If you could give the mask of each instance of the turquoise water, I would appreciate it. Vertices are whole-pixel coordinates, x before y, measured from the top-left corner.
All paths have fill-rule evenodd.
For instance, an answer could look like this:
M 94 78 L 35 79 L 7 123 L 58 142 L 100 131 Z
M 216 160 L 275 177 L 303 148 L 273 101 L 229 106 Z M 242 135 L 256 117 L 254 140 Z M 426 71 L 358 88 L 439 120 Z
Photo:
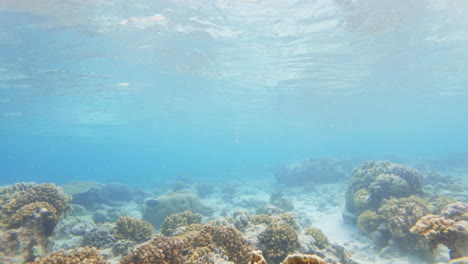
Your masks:
M 187 174 L 197 178 L 226 180 L 242 177 L 269 177 L 279 164 L 312 157 L 377 158 L 392 156 L 417 158 L 426 156 L 466 158 L 468 123 L 468 5 L 466 1 L 358 1 L 338 0 L 296 1 L 292 0 L 130 1 L 42 1 L 25 1 L 0 1 L 0 184 L 28 181 L 64 183 L 74 180 L 116 181 L 139 185 Z

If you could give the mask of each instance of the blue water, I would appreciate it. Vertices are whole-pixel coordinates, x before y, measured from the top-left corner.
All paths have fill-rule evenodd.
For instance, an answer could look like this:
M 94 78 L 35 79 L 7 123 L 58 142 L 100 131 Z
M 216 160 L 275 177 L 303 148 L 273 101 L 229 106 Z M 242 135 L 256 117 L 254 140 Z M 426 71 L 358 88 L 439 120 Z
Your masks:
M 38 4 L 33 0 L 0 2 L 0 184 L 28 181 L 64 183 L 75 180 L 115 181 L 138 185 L 161 181 L 185 174 L 201 179 L 228 180 L 234 178 L 269 177 L 278 164 L 313 157 L 362 158 L 448 156 L 466 155 L 468 145 L 468 3 L 464 1 L 423 0 L 411 1 L 286 0 L 278 1 L 255 0 L 75 1 L 48 0 Z

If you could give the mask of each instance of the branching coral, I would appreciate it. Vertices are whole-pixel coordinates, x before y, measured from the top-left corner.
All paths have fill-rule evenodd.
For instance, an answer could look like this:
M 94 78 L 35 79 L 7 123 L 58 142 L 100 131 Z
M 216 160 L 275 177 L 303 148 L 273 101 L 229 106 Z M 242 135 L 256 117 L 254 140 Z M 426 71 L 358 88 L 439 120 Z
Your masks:
M 297 247 L 299 242 L 297 234 L 295 230 L 289 225 L 285 223 L 280 222 L 270 224 L 258 237 L 263 245 L 266 259 L 270 262 L 279 263 L 283 259 L 289 254 L 294 252 Z
M 121 260 L 120 264 L 151 264 L 155 263 L 166 264 L 178 264 L 183 263 L 183 259 L 184 259 L 182 251 L 183 249 L 183 242 L 176 238 L 170 238 L 161 236 L 157 236 L 152 239 L 138 246 Z
M 381 223 L 383 223 L 385 219 L 374 211 L 373 211 L 368 210 L 363 212 L 363 213 L 359 215 L 357 223 L 358 228 L 365 234 L 369 234 L 377 229 Z
M 55 226 L 69 208 L 69 202 L 72 198 L 62 192 L 64 191 L 52 184 L 19 183 L 14 185 L 6 187 L 0 189 L 0 217 L 0 222 L 3 222 L 7 227 L 12 228 L 18 227 L 26 223 L 31 219 L 36 219 L 39 215 L 44 215 L 45 232 L 49 235 Z
M 389 231 L 393 239 L 397 241 L 400 248 L 412 251 L 424 251 L 426 248 L 425 242 L 420 239 L 409 232 L 409 229 L 422 217 L 430 212 L 430 208 L 428 202 L 421 198 L 414 196 L 396 199 L 394 198 L 389 199 L 378 211 L 384 218 Z
M 172 233 L 178 228 L 187 226 L 193 224 L 200 224 L 202 219 L 202 215 L 197 213 L 194 213 L 190 211 L 184 211 L 184 212 L 173 214 L 165 218 L 165 219 L 161 226 L 161 233 L 166 236 L 170 236 L 174 234 Z
M 432 250 L 434 250 L 440 244 L 444 244 L 451 250 L 450 254 L 452 259 L 455 258 L 468 257 L 468 205 L 457 202 L 447 206 L 441 211 L 440 215 L 427 215 L 421 218 L 410 230 L 413 233 L 421 235 L 427 240 Z
M 74 249 L 67 253 L 68 252 L 59 251 L 54 253 L 49 256 L 42 258 L 37 258 L 34 264 L 86 264 L 90 263 L 97 264 L 108 264 L 104 257 L 100 255 L 96 248 L 86 247 L 84 248 L 80 248 Z
M 310 227 L 305 229 L 305 233 L 313 237 L 315 241 L 315 245 L 320 249 L 324 249 L 329 245 L 329 241 L 327 236 L 323 233 L 323 231 L 318 228 L 312 227 Z
M 137 218 L 133 218 L 129 216 L 122 216 L 117 219 L 115 226 L 115 232 L 117 237 L 134 241 L 139 242 L 148 240 L 151 236 L 154 230 L 153 226 L 147 222 Z
M 366 210 L 377 210 L 382 204 L 383 200 L 393 197 L 398 198 L 421 194 L 423 176 L 416 170 L 403 165 L 395 164 L 385 161 L 366 161 L 354 170 L 346 194 L 346 208 L 348 212 L 358 215 Z
M 213 251 L 218 248 L 220 248 L 224 250 L 226 256 L 235 263 L 246 263 L 248 260 L 248 255 L 252 248 L 248 243 L 236 229 L 231 227 L 206 225 L 197 231 L 192 231 L 180 237 L 186 242 L 187 251 L 189 251 L 189 255 L 193 253 L 195 248 L 205 247 L 209 248 Z
M 289 255 L 279 264 L 328 264 L 326 261 L 321 258 L 315 255 L 301 254 L 291 254 L 293 255 Z M 262 254 L 262 251 L 258 250 L 256 250 L 251 252 L 250 256 L 251 256 L 250 260 L 247 264 L 267 264 L 267 263 Z

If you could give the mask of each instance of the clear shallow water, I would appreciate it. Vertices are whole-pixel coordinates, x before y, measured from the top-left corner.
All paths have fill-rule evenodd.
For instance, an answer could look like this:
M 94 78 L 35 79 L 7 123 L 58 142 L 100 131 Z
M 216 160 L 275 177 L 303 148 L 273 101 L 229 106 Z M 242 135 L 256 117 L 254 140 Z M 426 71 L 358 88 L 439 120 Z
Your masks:
M 267 175 L 280 163 L 312 157 L 325 156 L 341 157 L 430 156 L 456 155 L 467 150 L 468 109 L 468 4 L 463 1 L 372 1 L 226 1 L 47 1 L 40 4 L 26 0 L 0 2 L 0 184 L 29 181 L 64 183 L 73 180 L 121 181 L 125 183 L 142 184 L 186 173 L 199 178 L 227 179 L 249 175 Z

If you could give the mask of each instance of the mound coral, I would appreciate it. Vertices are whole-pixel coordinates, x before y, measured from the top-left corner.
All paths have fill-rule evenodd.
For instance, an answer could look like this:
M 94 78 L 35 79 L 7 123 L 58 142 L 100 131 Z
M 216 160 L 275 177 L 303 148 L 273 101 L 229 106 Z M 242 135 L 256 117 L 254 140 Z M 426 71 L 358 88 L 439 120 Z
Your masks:
M 323 233 L 323 231 L 318 228 L 312 227 L 310 227 L 305 229 L 305 233 L 313 237 L 315 241 L 315 245 L 320 249 L 324 249 L 329 245 L 329 241 L 327 236 Z
M 421 235 L 428 241 L 431 250 L 434 250 L 440 244 L 447 246 L 450 250 L 450 258 L 453 259 L 457 258 L 468 257 L 468 205 L 460 202 L 456 202 L 445 207 L 439 215 L 427 215 L 421 218 L 410 230 L 413 233 Z
M 49 256 L 42 258 L 37 258 L 32 264 L 85 264 L 89 263 L 98 264 L 108 264 L 104 257 L 100 255 L 96 248 L 86 247 L 84 248 L 80 248 L 74 249 L 69 252 L 59 251 L 54 253 Z
M 354 170 L 346 194 L 346 209 L 348 213 L 358 215 L 366 210 L 376 210 L 382 205 L 383 201 L 392 197 L 397 198 L 407 197 L 411 195 L 417 195 L 422 193 L 422 182 L 423 178 L 421 173 L 414 169 L 406 166 L 385 161 L 366 161 Z
M 263 232 L 259 234 L 258 238 L 262 244 L 266 259 L 270 262 L 279 263 L 283 259 L 289 254 L 294 252 L 294 251 L 298 246 L 298 236 L 295 230 L 289 224 L 282 222 L 274 223 L 267 226 L 267 227 Z
M 161 226 L 161 233 L 166 236 L 171 236 L 176 229 L 181 227 L 185 227 L 192 224 L 200 224 L 202 219 L 202 215 L 197 213 L 194 213 L 190 211 L 184 211 L 184 212 L 173 214 L 167 217 L 166 218 L 163 222 Z
M 187 210 L 196 213 L 203 213 L 203 206 L 200 201 L 199 197 L 195 194 L 186 190 L 182 190 L 170 194 L 161 196 L 156 199 L 148 201 L 144 213 L 144 219 L 154 225 L 152 226 L 159 227 L 163 223 L 164 219 L 172 214 L 179 213 Z
M 124 239 L 131 240 L 137 242 L 142 242 L 148 240 L 151 236 L 154 230 L 154 228 L 151 224 L 147 222 L 137 218 L 133 218 L 129 216 L 120 216 L 115 223 L 115 233 L 117 237 Z

